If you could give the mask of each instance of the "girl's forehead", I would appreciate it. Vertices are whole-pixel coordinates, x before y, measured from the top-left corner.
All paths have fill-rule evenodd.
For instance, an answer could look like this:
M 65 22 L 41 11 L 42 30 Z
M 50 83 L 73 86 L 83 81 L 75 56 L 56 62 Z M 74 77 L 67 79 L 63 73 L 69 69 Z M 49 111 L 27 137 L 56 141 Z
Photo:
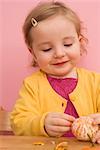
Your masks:
M 74 24 L 74 23 L 69 20 L 66 16 L 62 15 L 56 15 L 52 16 L 46 19 L 39 22 L 38 21 L 38 25 L 36 26 L 41 26 L 41 27 L 45 26 L 51 28 L 49 27 L 53 27 L 53 28 L 58 26 L 59 27 L 61 25 L 67 25 L 67 26 L 71 24 L 75 25 Z
M 55 34 L 59 35 L 60 33 L 60 35 L 64 34 L 68 34 L 71 35 L 76 33 L 76 31 L 74 23 L 72 22 L 64 16 L 60 15 L 56 16 L 49 17 L 49 18 L 39 22 L 38 23 L 36 27 L 33 27 L 33 35 L 37 34 L 39 36 L 48 34 L 47 35 Z

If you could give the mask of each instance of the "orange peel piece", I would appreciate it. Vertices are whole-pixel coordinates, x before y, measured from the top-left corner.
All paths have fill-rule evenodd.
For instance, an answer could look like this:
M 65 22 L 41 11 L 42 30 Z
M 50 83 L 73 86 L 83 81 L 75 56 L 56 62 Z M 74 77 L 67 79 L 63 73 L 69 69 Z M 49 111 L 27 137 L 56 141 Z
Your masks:
M 68 148 L 68 142 L 62 142 L 58 144 L 57 143 L 55 150 L 67 150 Z
M 44 142 L 38 142 L 40 141 L 36 142 L 33 142 L 33 145 L 44 145 Z

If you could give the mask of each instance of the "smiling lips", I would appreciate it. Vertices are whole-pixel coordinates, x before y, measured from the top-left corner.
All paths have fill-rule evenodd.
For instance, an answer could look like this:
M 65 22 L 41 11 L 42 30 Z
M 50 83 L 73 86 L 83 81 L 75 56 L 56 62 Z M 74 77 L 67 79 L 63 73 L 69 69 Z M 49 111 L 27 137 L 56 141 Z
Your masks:
M 57 66 L 62 65 L 70 61 L 63 61 L 65 62 L 60 62 L 53 64 L 53 65 Z

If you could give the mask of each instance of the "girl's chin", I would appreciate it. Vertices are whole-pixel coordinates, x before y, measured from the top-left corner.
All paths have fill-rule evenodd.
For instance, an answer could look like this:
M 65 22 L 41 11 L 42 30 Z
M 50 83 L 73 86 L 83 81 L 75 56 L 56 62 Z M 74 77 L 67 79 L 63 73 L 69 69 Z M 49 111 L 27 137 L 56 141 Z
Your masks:
M 73 68 L 68 70 L 67 69 L 65 70 L 56 71 L 53 73 L 50 74 L 53 76 L 61 78 L 60 77 L 62 78 L 71 77 L 76 77 L 76 72 Z
M 50 76 L 55 77 L 61 78 L 65 78 L 70 75 L 67 73 L 57 73 L 55 74 L 50 74 Z

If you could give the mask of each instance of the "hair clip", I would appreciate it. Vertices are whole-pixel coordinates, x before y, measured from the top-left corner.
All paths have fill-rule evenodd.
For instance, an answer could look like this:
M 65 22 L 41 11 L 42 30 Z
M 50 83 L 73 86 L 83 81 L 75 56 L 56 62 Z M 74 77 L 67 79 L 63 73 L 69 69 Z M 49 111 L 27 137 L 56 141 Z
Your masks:
M 31 18 L 31 22 L 34 28 L 35 27 L 36 27 L 38 23 L 36 20 L 37 19 Z

